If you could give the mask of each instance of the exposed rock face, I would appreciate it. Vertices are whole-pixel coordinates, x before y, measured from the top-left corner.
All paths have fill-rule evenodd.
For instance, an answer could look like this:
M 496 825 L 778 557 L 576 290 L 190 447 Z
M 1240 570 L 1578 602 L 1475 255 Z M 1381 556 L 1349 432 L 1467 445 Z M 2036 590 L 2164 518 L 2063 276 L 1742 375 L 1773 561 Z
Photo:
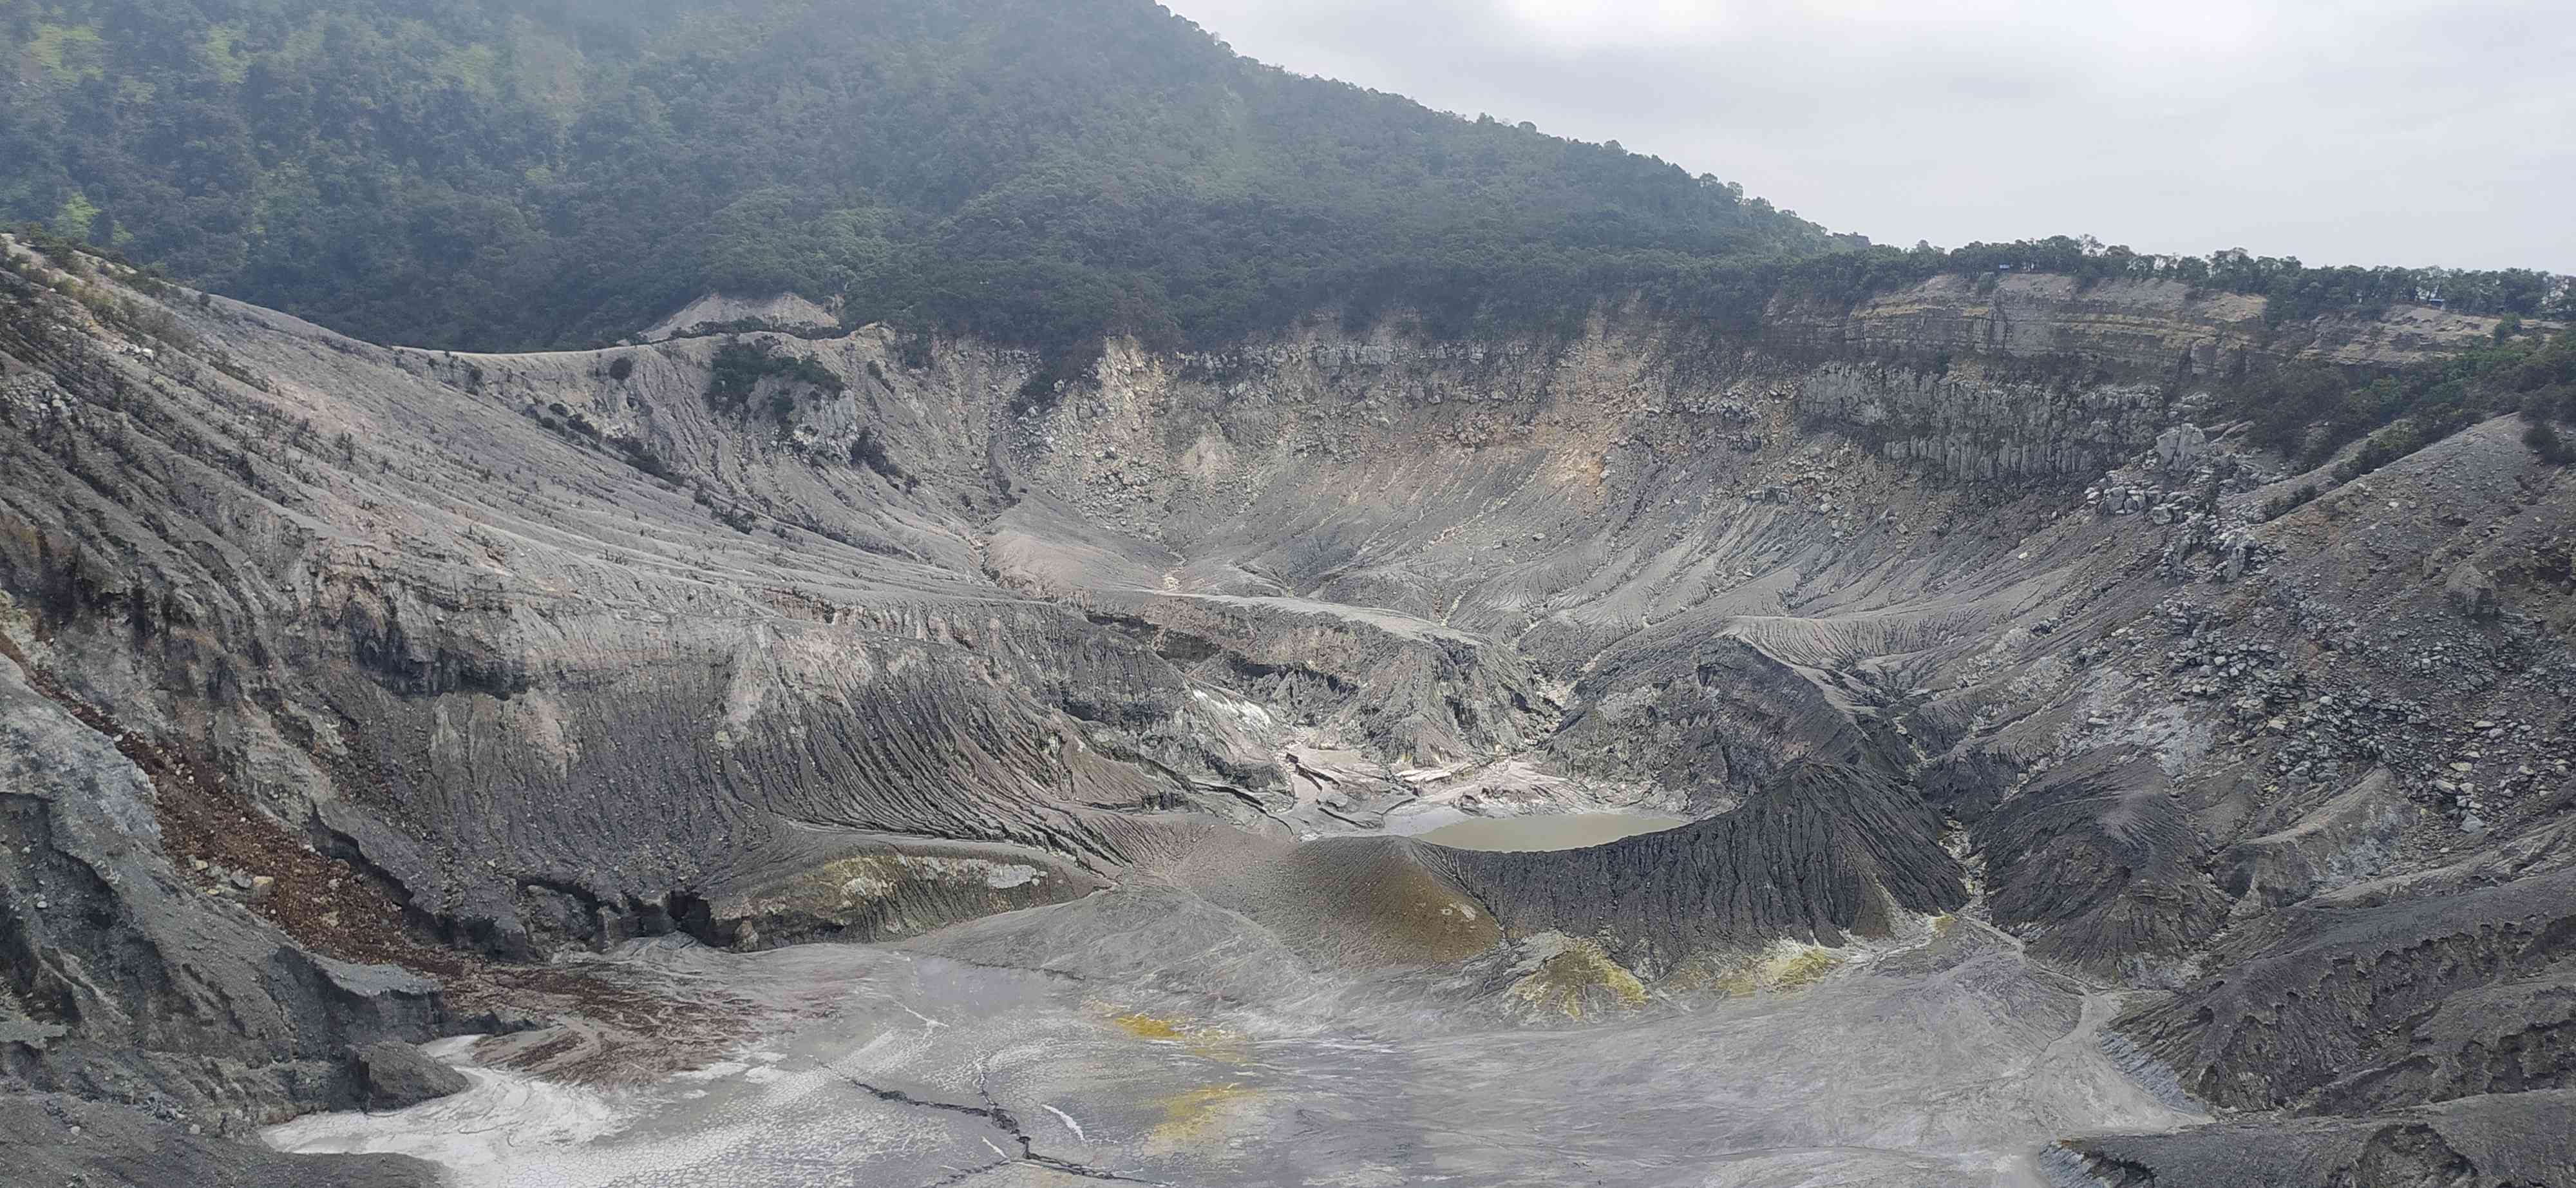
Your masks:
M 362 1108 L 370 1110 L 398 1109 L 463 1091 L 471 1084 L 463 1074 L 433 1060 L 412 1045 L 389 1041 L 379 1041 L 356 1049 L 351 1056 L 359 1079 Z
M 1954 910 L 1983 913 L 2038 957 L 2163 994 L 2117 1024 L 2140 1066 L 2221 1107 L 2377 1114 L 2564 1087 L 2569 660 L 2565 537 L 2576 489 L 2496 422 L 2347 482 L 2275 473 L 2208 417 L 2195 378 L 2294 352 L 2366 359 L 2450 342 L 2454 324 L 2274 327 L 2238 299 L 2024 277 L 1781 319 L 1765 342 L 1712 344 L 1697 329 L 1608 314 L 1570 340 L 1435 345 L 1313 328 L 1221 353 L 1172 358 L 1113 343 L 1091 383 L 1025 394 L 1036 359 L 969 341 L 908 350 L 884 329 L 774 343 L 843 379 L 841 393 L 769 378 L 741 411 L 705 399 L 715 338 L 543 356 L 459 356 L 366 346 L 248 306 L 121 295 L 130 316 L 13 288 L 0 318 L 0 563 L 7 709 L 10 1073 L 32 1087 L 243 1118 L 354 1099 L 350 1046 L 457 1029 L 426 979 L 308 953 L 394 954 L 324 895 L 367 892 L 373 928 L 510 959 L 672 931 L 746 950 L 817 938 L 888 939 L 1021 907 L 1061 920 L 1103 886 L 1175 903 L 1172 929 L 1252 922 L 1260 961 L 1370 967 L 1488 961 L 1554 1009 L 1779 941 L 1834 943 Z M 1683 810 L 1697 825 L 1568 854 L 1464 854 L 1382 835 L 1433 813 L 1595 804 Z M 246 859 L 206 825 L 213 804 L 275 844 Z M 966 930 L 957 953 L 1018 952 L 1009 929 Z M 2263 501 L 2299 480 L 2327 490 L 2270 522 Z M 188 758 L 148 772 L 119 746 Z
M 1816 369 L 1797 387 L 1796 405 L 1806 416 L 1854 435 L 1890 461 L 1919 463 L 1960 479 L 1993 480 L 2096 474 L 2158 441 L 2158 432 L 2174 415 L 2161 389 L 2151 385 L 2091 385 L 2072 393 L 2045 379 L 2012 379 L 1962 367 L 1956 376 L 1881 365 L 1832 364 Z
M 2445 593 L 2454 609 L 2473 619 L 2493 619 L 2498 613 L 2497 590 L 2494 579 L 2474 564 L 2464 563 L 2453 570 L 2445 586 Z
M 143 1111 L 59 1094 L 0 1094 L 0 1158 L 13 1182 L 28 1184 L 100 1184 L 117 1188 L 186 1185 L 190 1188 L 434 1188 L 444 1182 L 436 1165 L 398 1154 L 286 1156 L 251 1144 L 188 1131 Z
M 2155 445 L 2158 461 L 2165 471 L 2187 475 L 2196 470 L 2207 456 L 2208 436 L 2196 425 L 2182 424 L 2158 434 Z
M 2192 950 L 2225 920 L 2226 902 L 2202 873 L 2205 846 L 2160 768 L 2134 759 L 2113 763 L 2094 757 L 2076 769 L 2037 776 L 2017 796 L 1974 818 L 1973 835 L 1987 866 L 1991 907 L 1998 921 L 2030 938 L 2034 951 L 2053 960 L 2117 971 L 2152 985 L 2163 977 L 2150 966 L 2159 958 Z
M 2238 843 L 2223 855 L 2216 876 L 2221 890 L 2252 906 L 2279 908 L 2349 886 L 2385 871 L 2394 857 L 2394 848 L 2421 811 L 2396 792 L 2392 775 L 2378 768 L 2352 790 L 2334 799 L 2286 829 Z
M 2222 1188 L 2311 1183 L 2366 1188 L 2513 1188 L 2560 1183 L 2576 1170 L 2576 1094 L 2558 1090 L 2508 1096 L 2471 1098 L 2385 1117 L 2229 1124 L 2154 1136 L 2122 1136 L 2072 1140 L 2049 1152 L 2046 1161 L 2054 1183 L 2069 1188 L 2139 1188 L 2153 1184 L 2186 1184 Z
M 2576 870 L 2560 870 L 2488 887 L 2394 897 L 2378 903 L 2351 891 L 2294 906 L 2230 939 L 2210 960 L 2229 972 L 2135 1018 L 2128 1029 L 2171 1065 L 2188 1070 L 2184 1086 L 2202 1099 L 2228 1106 L 2350 1112 L 2566 1083 L 2576 1062 L 2576 971 L 2568 968 L 2565 940 L 2576 927 Z
M 636 341 L 655 342 L 698 332 L 707 327 L 755 323 L 782 330 L 830 329 L 839 323 L 835 314 L 829 309 L 792 293 L 756 298 L 710 293 L 677 310 L 637 336 Z
M 1535 853 L 1454 853 L 1462 884 L 1517 933 L 1551 932 L 1612 938 L 1615 957 L 1650 974 L 1667 971 L 1692 954 L 1752 948 L 1784 935 L 1839 946 L 1848 932 L 1884 937 L 1900 913 L 1941 914 L 1964 904 L 1959 867 L 1940 845 L 1940 820 L 1928 807 L 1884 775 L 1805 762 L 1782 770 L 1738 809 L 1709 821 L 1576 850 Z
M 712 940 L 738 949 L 825 939 L 878 940 L 917 934 L 938 924 L 1067 900 L 1105 888 L 1108 881 L 1072 863 L 1024 849 L 963 844 L 916 843 L 903 847 L 882 845 L 730 888 L 711 903 L 703 919 L 690 921 Z
M 1802 347 L 1912 353 L 2079 359 L 2164 374 L 2178 367 L 2203 376 L 2220 375 L 2254 360 L 2306 355 L 2341 363 L 2394 363 L 2491 340 L 2497 318 L 2408 305 L 2375 317 L 2334 317 L 2276 326 L 2267 321 L 2265 298 L 2197 289 L 2176 281 L 2108 281 L 2087 285 L 2071 277 L 2024 273 L 1982 278 L 1941 275 L 1907 290 L 1864 300 L 1848 310 L 1782 305 L 1770 312 L 1768 338 Z
M 2083 287 L 2068 277 L 2028 274 L 1991 278 L 1939 277 L 1903 292 L 1872 298 L 1838 317 L 1818 309 L 1796 320 L 1775 316 L 1781 335 L 1814 344 L 2034 357 L 2079 355 L 2136 367 L 2170 368 L 2180 361 L 2210 372 L 2229 366 L 2253 349 L 2262 324 L 2263 300 L 2231 294 L 2198 294 L 2176 282 L 2112 282 Z
M 133 1106 L 212 1133 L 234 1132 L 299 1108 L 354 1105 L 362 1094 L 343 1057 L 352 1042 L 387 1035 L 427 1038 L 444 1016 L 435 982 L 395 967 L 356 965 L 309 953 L 242 905 L 192 888 L 169 864 L 155 812 L 156 791 L 108 739 L 29 686 L 19 664 L 0 665 L 0 955 L 9 981 L 0 1005 L 0 1046 L 9 1076 L 27 1086 Z

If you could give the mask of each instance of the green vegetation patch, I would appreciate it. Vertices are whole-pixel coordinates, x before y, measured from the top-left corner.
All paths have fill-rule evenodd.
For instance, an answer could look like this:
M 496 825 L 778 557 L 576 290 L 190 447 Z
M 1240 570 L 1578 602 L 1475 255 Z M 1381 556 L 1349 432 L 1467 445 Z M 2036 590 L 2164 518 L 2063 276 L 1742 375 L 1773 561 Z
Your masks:
M 713 357 L 706 397 L 718 409 L 739 414 L 746 410 L 757 386 L 765 379 L 776 379 L 820 389 L 837 396 L 846 392 L 846 384 L 839 376 L 811 358 L 783 353 L 767 341 L 734 341 L 721 346 Z M 795 403 L 788 392 L 774 394 L 768 411 L 783 424 L 792 418 Z
M 2285 364 L 2239 384 L 2224 405 L 2229 413 L 2252 421 L 2252 442 L 2284 453 L 2303 469 L 2315 468 L 2357 440 L 2364 444 L 2330 471 L 2334 483 L 2350 482 L 2490 417 L 2519 411 L 2532 421 L 2524 441 L 2552 463 L 2568 461 L 2554 423 L 2576 423 L 2576 328 L 2545 339 L 2529 334 L 2508 334 L 2466 351 L 2395 368 L 2300 362 Z M 2317 485 L 2306 484 L 2266 506 L 2267 519 L 2283 514 L 2319 496 Z
M 823 6 L 779 0 L 277 0 L 57 0 L 8 29 L 43 81 L 0 107 L 0 159 L 11 163 L 4 218 L 55 221 L 75 192 L 96 208 L 80 231 L 197 282 L 374 340 L 489 350 L 592 345 L 618 338 L 707 292 L 846 299 L 850 318 L 988 336 L 1057 356 L 1124 332 L 1158 345 L 1218 343 L 1322 308 L 1362 317 L 1397 306 L 1422 310 L 1445 333 L 1518 324 L 1649 282 L 1671 297 L 1756 308 L 1763 286 L 1705 275 L 1712 263 L 1762 270 L 1836 242 L 1815 226 L 1718 180 L 1607 144 L 1583 144 L 1259 65 L 1146 0 L 858 0 Z

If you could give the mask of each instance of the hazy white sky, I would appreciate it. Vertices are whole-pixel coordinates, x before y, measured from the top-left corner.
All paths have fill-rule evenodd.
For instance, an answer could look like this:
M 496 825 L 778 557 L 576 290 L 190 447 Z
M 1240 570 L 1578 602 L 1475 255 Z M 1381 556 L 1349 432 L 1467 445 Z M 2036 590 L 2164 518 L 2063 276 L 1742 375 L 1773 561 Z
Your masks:
M 2576 269 L 2576 0 L 1164 0 L 1249 57 L 1408 96 L 1437 109 L 1534 123 L 1554 135 L 1609 141 L 1729 180 L 1832 228 L 1903 246 L 2088 233 L 2144 251 L 2199 253 L 2235 246 L 2309 262 Z

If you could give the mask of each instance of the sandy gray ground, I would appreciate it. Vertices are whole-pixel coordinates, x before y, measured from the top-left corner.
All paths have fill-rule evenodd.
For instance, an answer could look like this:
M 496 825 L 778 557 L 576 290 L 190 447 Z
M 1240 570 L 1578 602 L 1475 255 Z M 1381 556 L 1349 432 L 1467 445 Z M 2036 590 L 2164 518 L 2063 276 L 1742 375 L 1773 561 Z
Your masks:
M 1810 986 L 1746 996 L 1685 995 L 1607 1020 L 1521 1024 L 1422 975 L 1360 978 L 1288 970 L 1259 935 L 1213 936 L 1241 919 L 1192 903 L 1178 929 L 1095 939 L 1079 916 L 1115 917 L 1126 891 L 974 925 L 952 946 L 971 953 L 1004 932 L 1069 938 L 1036 969 L 989 967 L 913 949 L 816 945 L 741 956 L 672 941 L 633 944 L 610 958 L 637 979 L 712 980 L 770 1006 L 762 1032 L 722 1060 L 640 1089 L 598 1090 L 475 1066 L 472 1044 L 445 1048 L 477 1081 L 468 1094 L 394 1113 L 316 1115 L 268 1131 L 269 1143 L 293 1151 L 399 1151 L 442 1162 L 459 1185 L 571 1186 L 1012 1184 L 1137 1181 L 1162 1184 L 1461 1185 L 2039 1185 L 2038 1150 L 2070 1132 L 2164 1129 L 2199 1119 L 2165 1107 L 2118 1070 L 2095 1041 L 2113 1008 L 2107 997 L 2030 964 L 2010 940 L 1965 917 L 1846 962 Z M 1102 975 L 1184 967 L 1193 952 L 1214 954 L 1204 993 L 1140 988 L 1169 978 Z

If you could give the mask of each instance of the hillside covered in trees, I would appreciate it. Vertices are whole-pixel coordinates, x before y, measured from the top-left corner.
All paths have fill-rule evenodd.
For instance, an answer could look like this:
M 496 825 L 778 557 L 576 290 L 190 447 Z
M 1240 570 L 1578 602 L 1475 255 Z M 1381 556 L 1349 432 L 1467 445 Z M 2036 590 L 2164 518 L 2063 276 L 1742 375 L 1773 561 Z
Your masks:
M 1430 111 L 1402 98 L 1288 74 L 1239 57 L 1186 21 L 1139 0 L 332 0 L 74 0 L 14 7 L 7 32 L 25 99 L 0 108 L 5 213 L 166 266 L 177 275 L 373 338 L 462 347 L 566 344 L 615 337 L 708 290 L 849 296 L 854 318 L 914 315 L 1044 345 L 1116 322 L 1133 331 L 1223 336 L 1279 311 L 1334 298 L 1426 297 L 1457 281 L 1817 251 L 1825 233 L 1732 187 L 1649 158 Z
M 2239 254 L 2174 260 L 2066 238 L 1906 252 L 1832 234 L 1732 185 L 1664 162 L 1260 65 L 1146 0 L 53 0 L 9 5 L 0 27 L 16 88 L 0 116 L 0 215 L 162 266 L 174 276 L 380 341 L 490 349 L 594 344 L 625 335 L 706 291 L 843 299 L 844 318 L 974 331 L 1053 352 L 1121 331 L 1163 344 L 1218 341 L 1317 309 L 1417 308 L 1439 334 L 1579 317 L 1591 298 L 1639 292 L 1677 311 L 1748 327 L 1775 293 L 1850 300 L 1944 271 L 1990 271 L 2003 264 L 2090 276 L 2155 276 L 2271 296 L 2278 316 L 2383 306 L 2441 287 L 2457 308 L 2542 315 L 2566 303 L 2545 274 L 2326 269 Z

